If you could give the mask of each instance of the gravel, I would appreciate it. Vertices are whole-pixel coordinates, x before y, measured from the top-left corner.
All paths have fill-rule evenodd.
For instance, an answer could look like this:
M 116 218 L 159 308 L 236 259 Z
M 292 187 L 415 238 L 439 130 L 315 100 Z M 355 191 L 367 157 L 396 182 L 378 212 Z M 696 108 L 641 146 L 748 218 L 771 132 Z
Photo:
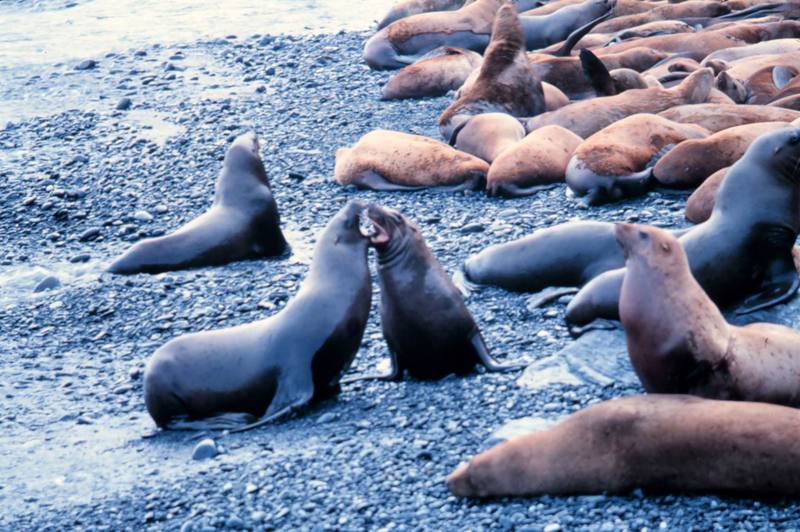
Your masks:
M 437 257 L 450 273 L 482 247 L 572 219 L 635 220 L 667 227 L 682 227 L 685 194 L 654 193 L 634 201 L 583 210 L 560 186 L 527 198 L 504 200 L 477 193 L 379 193 L 342 188 L 331 181 L 335 151 L 376 127 L 437 136 L 436 119 L 451 98 L 379 103 L 379 89 L 391 73 L 370 72 L 360 59 L 364 32 L 303 37 L 257 35 L 107 54 L 89 70 L 73 72 L 74 64 L 50 66 L 30 82 L 12 82 L 0 89 L 0 98 L 41 95 L 59 100 L 80 87 L 82 99 L 75 109 L 13 121 L 0 130 L 0 224 L 1 276 L 14 280 L 0 287 L 0 341 L 4 354 L 0 383 L 5 406 L 0 417 L 0 530 L 209 530 L 232 529 L 343 530 L 429 530 L 718 529 L 770 529 L 790 527 L 800 518 L 800 509 L 788 502 L 633 493 L 628 496 L 543 497 L 482 502 L 459 500 L 448 494 L 443 478 L 461 461 L 486 447 L 491 434 L 509 420 L 526 416 L 554 420 L 597 401 L 642 391 L 632 381 L 549 385 L 533 391 L 516 385 L 519 374 L 483 374 L 434 382 L 361 382 L 345 386 L 342 394 L 280 422 L 244 434 L 213 434 L 216 456 L 192 461 L 196 448 L 211 449 L 194 434 L 153 432 L 142 398 L 142 368 L 153 351 L 175 335 L 250 322 L 280 311 L 306 274 L 316 233 L 345 202 L 356 197 L 398 209 L 417 221 Z M 226 147 L 238 134 L 255 129 L 293 253 L 292 257 L 152 276 L 114 277 L 101 269 L 137 239 L 167 233 L 207 209 Z M 572 343 L 563 321 L 564 302 L 528 310 L 529 295 L 482 288 L 467 300 L 494 354 L 500 360 L 545 360 Z M 379 330 L 378 296 L 353 373 L 371 372 L 388 353 Z M 35 286 L 50 275 L 60 281 L 36 295 Z M 126 97 L 136 105 L 123 113 L 116 109 Z

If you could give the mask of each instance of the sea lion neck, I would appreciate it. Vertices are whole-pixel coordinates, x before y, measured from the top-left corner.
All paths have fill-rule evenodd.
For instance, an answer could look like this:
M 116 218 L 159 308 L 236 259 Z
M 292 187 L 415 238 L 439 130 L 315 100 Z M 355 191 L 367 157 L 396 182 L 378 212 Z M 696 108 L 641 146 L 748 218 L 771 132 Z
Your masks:
M 415 245 L 412 238 L 409 234 L 408 228 L 395 232 L 387 243 L 379 246 L 375 246 L 378 260 L 378 264 L 381 269 L 391 268 L 405 260 L 409 253 L 410 247 Z

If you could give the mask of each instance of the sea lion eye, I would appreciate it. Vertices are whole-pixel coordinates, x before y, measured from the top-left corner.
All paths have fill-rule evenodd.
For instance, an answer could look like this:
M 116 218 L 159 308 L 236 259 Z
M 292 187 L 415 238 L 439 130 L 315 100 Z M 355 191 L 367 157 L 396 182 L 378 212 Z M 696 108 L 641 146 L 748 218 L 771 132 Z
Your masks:
M 794 131 L 791 135 L 788 141 L 790 145 L 794 145 L 800 142 L 800 134 L 798 131 Z
M 649 239 L 649 234 L 648 234 L 645 232 L 640 230 L 638 233 L 640 239 L 644 241 L 650 240 Z

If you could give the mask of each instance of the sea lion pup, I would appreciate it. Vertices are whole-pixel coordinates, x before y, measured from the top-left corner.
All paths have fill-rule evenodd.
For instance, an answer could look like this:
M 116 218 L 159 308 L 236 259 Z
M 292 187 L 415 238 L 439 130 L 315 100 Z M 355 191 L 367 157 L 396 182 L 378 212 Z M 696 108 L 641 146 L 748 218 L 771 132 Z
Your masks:
M 465 0 L 402 0 L 393 6 L 380 22 L 378 23 L 377 28 L 379 30 L 400 19 L 413 15 L 431 12 L 452 11 L 461 8 L 465 4 Z
M 279 214 L 259 152 L 259 143 L 254 133 L 248 133 L 238 137 L 227 151 L 221 172 L 216 182 L 213 203 L 208 211 L 166 236 L 146 239 L 136 243 L 110 265 L 107 271 L 118 274 L 153 273 L 225 264 L 236 261 L 281 255 L 288 246 L 281 231 Z
M 478 363 L 490 371 L 505 371 L 521 368 L 525 365 L 501 365 L 493 359 L 471 314 L 464 303 L 462 295 L 431 252 L 418 228 L 400 213 L 371 204 L 366 213 L 372 225 L 369 235 L 370 243 L 377 251 L 379 281 L 381 297 L 381 325 L 391 356 L 392 370 L 387 374 L 374 377 L 358 377 L 352 380 L 364 378 L 379 378 L 389 380 L 401 380 L 405 371 L 414 379 L 436 380 L 453 373 L 463 375 L 473 372 Z
M 346 372 L 359 348 L 370 310 L 372 285 L 367 259 L 368 241 L 360 232 L 359 216 L 366 206 L 354 200 L 340 210 L 327 225 L 318 238 L 309 272 L 300 289 L 281 311 L 266 319 L 230 328 L 187 334 L 172 340 L 156 351 L 147 364 L 144 376 L 144 392 L 147 409 L 158 426 L 167 429 L 201 430 L 237 427 L 241 430 L 260 425 L 313 401 L 334 396 L 340 392 L 339 379 Z M 240 426 L 254 418 L 261 418 L 257 423 L 244 427 Z
M 794 408 L 769 404 L 734 401 L 719 401 L 682 395 L 627 396 L 596 404 L 575 413 L 548 430 L 520 436 L 490 449 L 462 464 L 446 479 L 450 490 L 455 496 L 468 497 L 603 494 L 627 494 L 638 488 L 651 492 L 698 492 L 733 493 L 754 496 L 797 496 L 800 492 L 800 452 L 796 443 L 796 434 L 800 427 L 800 413 Z
M 516 144 L 500 153 L 491 164 L 487 177 L 486 189 L 489 196 L 509 196 L 513 197 L 530 195 L 542 189 L 564 181 L 567 166 L 574 151 L 584 140 L 561 126 L 545 126 L 532 132 Z
M 566 170 L 566 183 L 578 197 L 584 197 L 589 205 L 597 205 L 645 194 L 650 187 L 653 160 L 665 147 L 693 139 L 703 139 L 709 135 L 708 131 L 698 126 L 677 123 L 652 114 L 636 114 L 615 122 L 586 139 L 575 151 Z
M 483 59 L 481 55 L 473 51 L 460 48 L 448 47 L 442 47 L 434 50 L 413 64 L 405 67 L 392 76 L 383 87 L 381 93 L 381 100 L 419 98 L 437 96 L 441 96 L 452 90 L 458 89 L 475 69 L 480 66 Z
M 763 134 L 788 127 L 789 122 L 767 122 L 742 125 L 726 129 L 706 137 L 688 140 L 677 145 L 660 158 L 653 168 L 653 177 L 661 184 L 672 187 L 696 187 L 712 174 L 722 168 L 730 166 L 741 158 L 751 143 Z
M 707 100 L 714 78 L 711 69 L 701 69 L 694 72 L 680 84 L 670 89 L 653 88 L 628 90 L 618 95 L 602 97 L 573 103 L 561 109 L 535 116 L 526 121 L 526 128 L 529 132 L 546 125 L 560 125 L 582 137 L 586 138 L 614 122 L 631 115 L 641 113 L 657 113 L 673 107 L 691 103 L 699 103 Z
M 635 371 L 647 391 L 651 393 L 687 393 L 715 399 L 732 399 L 790 405 L 800 404 L 800 333 L 781 325 L 765 323 L 755 323 L 742 327 L 731 326 L 692 275 L 683 249 L 675 237 L 655 227 L 617 223 L 615 233 L 626 258 L 626 269 L 619 302 L 620 319 L 625 330 L 629 355 Z
M 469 154 L 457 150 L 439 141 L 422 136 L 380 129 L 366 134 L 353 147 L 337 149 L 334 173 L 335 180 L 342 185 L 354 184 L 358 187 L 384 191 L 405 191 L 418 190 L 429 187 L 440 187 L 447 190 L 482 189 L 489 166 L 486 162 Z
M 504 113 L 483 113 L 475 116 L 466 121 L 460 129 L 456 131 L 451 141 L 456 149 L 476 156 L 491 164 L 500 153 L 516 144 L 525 137 L 525 129 L 518 120 Z
M 685 218 L 692 223 L 698 224 L 706 221 L 711 215 L 719 188 L 724 178 L 730 170 L 728 166 L 717 171 L 707 178 L 690 196 L 686 201 L 685 214 Z
M 744 156 L 731 167 L 721 187 L 711 216 L 708 221 L 692 228 L 679 238 L 696 279 L 714 302 L 721 307 L 735 306 L 739 314 L 752 312 L 784 301 L 793 296 L 800 284 L 792 259 L 792 248 L 800 230 L 800 175 L 796 170 L 800 162 L 800 128 L 790 127 L 764 134 L 751 144 Z M 583 327 L 597 318 L 618 319 L 620 289 L 624 276 L 624 269 L 604 272 L 585 285 L 568 306 L 565 318 L 571 326 Z
M 662 117 L 678 122 L 698 125 L 712 132 L 718 132 L 732 127 L 760 122 L 790 122 L 800 117 L 800 112 L 792 110 L 759 105 L 712 104 L 679 105 L 658 113 Z
M 566 223 L 543 229 L 538 229 L 531 235 L 509 242 L 492 245 L 466 260 L 463 268 L 466 279 L 474 284 L 495 286 L 511 291 L 538 292 L 550 286 L 571 287 L 581 286 L 601 273 L 624 266 L 624 258 L 615 240 L 613 224 L 589 221 Z
M 455 129 L 471 116 L 478 114 L 496 111 L 516 116 L 535 115 L 545 111 L 545 102 L 541 82 L 535 75 L 526 56 L 521 28 L 515 8 L 510 4 L 505 4 L 497 11 L 492 32 L 492 38 L 475 82 L 465 90 L 461 90 L 458 97 L 442 114 L 439 119 L 439 129 L 445 139 L 450 139 Z

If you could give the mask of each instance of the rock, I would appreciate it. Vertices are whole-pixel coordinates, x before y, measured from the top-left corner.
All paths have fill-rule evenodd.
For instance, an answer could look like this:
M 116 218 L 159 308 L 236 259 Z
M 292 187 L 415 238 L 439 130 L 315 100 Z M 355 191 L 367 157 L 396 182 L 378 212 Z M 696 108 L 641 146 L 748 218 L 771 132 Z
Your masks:
M 485 225 L 476 221 L 475 223 L 465 224 L 460 230 L 461 233 L 476 233 L 485 231 Z
M 562 528 L 561 527 L 558 523 L 549 523 L 544 527 L 543 531 L 546 532 L 560 532 Z
M 97 61 L 89 59 L 90 60 L 85 60 L 80 62 L 79 64 L 74 67 L 74 70 L 80 71 L 84 71 L 89 70 L 96 68 L 98 64 Z
M 38 283 L 34 290 L 37 293 L 49 290 L 58 289 L 61 285 L 61 283 L 57 277 L 53 276 L 48 276 Z
M 116 106 L 116 110 L 124 111 L 130 109 L 132 105 L 132 101 L 131 99 L 127 97 L 123 97 L 117 104 Z
M 318 423 L 322 424 L 325 423 L 329 423 L 336 420 L 336 415 L 332 413 L 328 412 L 321 415 L 318 419 Z
M 139 221 L 145 222 L 149 222 L 153 220 L 153 215 L 152 215 L 148 212 L 144 210 L 138 210 L 133 214 L 133 218 Z
M 74 263 L 85 263 L 89 261 L 91 257 L 89 254 L 84 253 L 84 254 L 75 255 L 69 259 L 69 262 Z
M 200 441 L 195 447 L 192 454 L 192 460 L 202 460 L 215 457 L 219 453 L 215 441 L 209 437 Z
M 96 227 L 93 227 L 86 230 L 78 236 L 79 241 L 83 242 L 95 239 L 100 235 L 100 229 Z
M 242 519 L 235 515 L 231 515 L 225 522 L 226 528 L 240 530 L 245 528 L 245 524 Z

